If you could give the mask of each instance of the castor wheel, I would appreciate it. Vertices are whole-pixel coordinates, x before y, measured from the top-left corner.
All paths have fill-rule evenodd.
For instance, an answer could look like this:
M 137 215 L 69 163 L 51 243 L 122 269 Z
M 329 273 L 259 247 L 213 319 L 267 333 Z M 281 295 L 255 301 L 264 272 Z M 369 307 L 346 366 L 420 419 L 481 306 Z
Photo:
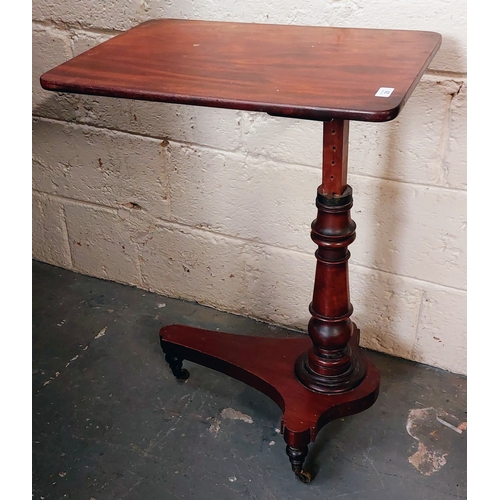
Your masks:
M 307 484 L 311 482 L 312 478 L 311 474 L 309 472 L 302 470 L 300 472 L 296 474 L 296 475 L 301 482 L 305 484 Z
M 286 452 L 289 458 L 290 462 L 292 466 L 292 470 L 296 476 L 301 482 L 306 484 L 310 483 L 312 479 L 312 475 L 306 471 L 302 468 L 306 457 L 308 453 L 308 448 L 305 446 L 300 448 L 287 445 L 286 448 Z
M 169 366 L 173 375 L 179 380 L 185 381 L 189 378 L 190 374 L 188 370 L 182 367 L 183 359 L 168 352 L 165 355 L 165 359 Z
M 190 374 L 188 370 L 183 368 L 179 369 L 181 370 L 175 370 L 177 371 L 172 370 L 173 375 L 179 380 L 186 380 L 189 378 Z

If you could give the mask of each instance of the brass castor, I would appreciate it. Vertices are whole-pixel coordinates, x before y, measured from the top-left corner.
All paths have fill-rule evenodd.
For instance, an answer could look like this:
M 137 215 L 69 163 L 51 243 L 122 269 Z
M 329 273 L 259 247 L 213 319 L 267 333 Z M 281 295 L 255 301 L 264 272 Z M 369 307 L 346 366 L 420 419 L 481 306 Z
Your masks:
M 290 462 L 292 466 L 292 470 L 295 474 L 298 479 L 303 483 L 307 484 L 311 482 L 312 478 L 311 474 L 302 469 L 308 450 L 307 446 L 300 448 L 294 447 L 287 445 L 286 448 L 286 452 L 289 458 Z
M 307 484 L 311 482 L 312 478 L 311 474 L 309 472 L 302 470 L 298 473 L 296 473 L 296 475 L 302 483 Z

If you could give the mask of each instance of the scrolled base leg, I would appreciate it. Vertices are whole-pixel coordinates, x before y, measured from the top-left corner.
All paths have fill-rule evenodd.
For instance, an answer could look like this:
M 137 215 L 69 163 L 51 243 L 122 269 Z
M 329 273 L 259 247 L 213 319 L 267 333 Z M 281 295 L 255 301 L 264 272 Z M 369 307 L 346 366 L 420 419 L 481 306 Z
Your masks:
M 165 355 L 165 359 L 169 366 L 171 370 L 173 375 L 179 380 L 187 380 L 190 375 L 189 371 L 182 366 L 184 359 L 174 354 L 170 348 L 160 339 L 160 343 L 163 351 Z
M 186 380 L 189 378 L 190 374 L 188 370 L 182 367 L 183 360 L 177 357 L 173 356 L 165 355 L 165 359 L 167 363 L 168 363 L 173 375 L 179 380 Z
M 299 382 L 294 373 L 294 365 L 297 357 L 311 348 L 311 340 L 308 336 L 302 335 L 291 338 L 260 337 L 212 331 L 174 324 L 163 327 L 160 331 L 161 347 L 172 370 L 177 377 L 182 379 L 183 374 L 182 361 L 186 360 L 219 372 L 245 383 L 266 395 L 276 402 L 283 412 L 280 429 L 293 472 L 302 483 L 310 483 L 317 473 L 304 470 L 309 445 L 314 442 L 319 432 L 328 422 L 364 411 L 374 404 L 377 398 L 380 384 L 380 375 L 369 358 L 362 358 L 365 369 L 365 375 L 359 384 L 350 390 L 333 394 L 326 394 L 312 391 Z M 361 356 L 358 345 L 358 337 L 357 333 L 351 337 L 349 344 L 356 356 Z

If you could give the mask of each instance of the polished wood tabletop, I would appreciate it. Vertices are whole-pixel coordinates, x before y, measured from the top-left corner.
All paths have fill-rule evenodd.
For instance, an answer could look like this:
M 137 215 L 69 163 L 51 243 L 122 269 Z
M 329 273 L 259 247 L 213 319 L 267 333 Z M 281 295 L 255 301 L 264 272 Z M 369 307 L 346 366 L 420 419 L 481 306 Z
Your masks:
M 147 21 L 99 45 L 42 75 L 41 84 L 45 89 L 58 91 L 266 112 L 273 115 L 328 121 L 334 118 L 369 121 L 386 121 L 395 118 L 415 87 L 441 43 L 441 35 L 433 32 L 417 31 L 321 27 L 163 19 Z

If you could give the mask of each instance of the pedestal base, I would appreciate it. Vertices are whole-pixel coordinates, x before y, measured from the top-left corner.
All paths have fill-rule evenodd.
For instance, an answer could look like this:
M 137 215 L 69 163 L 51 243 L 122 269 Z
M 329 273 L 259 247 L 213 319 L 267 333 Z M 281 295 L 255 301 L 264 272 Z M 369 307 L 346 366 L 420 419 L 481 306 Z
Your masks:
M 359 348 L 359 330 L 355 327 L 355 333 L 349 344 L 350 348 L 363 359 L 366 371 L 363 379 L 354 389 L 338 394 L 322 394 L 309 390 L 298 381 L 294 373 L 295 360 L 312 346 L 309 337 L 285 339 L 236 335 L 177 325 L 171 325 L 160 329 L 160 342 L 166 358 L 176 378 L 187 378 L 190 374 L 182 368 L 182 360 L 188 360 L 226 374 L 251 386 L 265 394 L 278 404 L 283 412 L 281 423 L 281 432 L 287 445 L 287 451 L 294 473 L 304 482 L 310 482 L 310 475 L 302 469 L 309 443 L 314 441 L 320 429 L 332 420 L 360 412 L 370 407 L 377 399 L 380 380 L 379 374 L 372 362 L 363 356 Z

